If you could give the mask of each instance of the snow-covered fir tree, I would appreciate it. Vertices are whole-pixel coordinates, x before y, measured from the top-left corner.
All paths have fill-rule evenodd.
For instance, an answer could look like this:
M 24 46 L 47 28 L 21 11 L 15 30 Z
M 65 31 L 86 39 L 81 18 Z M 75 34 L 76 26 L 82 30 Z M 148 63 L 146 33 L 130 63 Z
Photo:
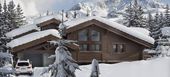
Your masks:
M 170 12 L 169 5 L 167 3 L 166 8 L 165 14 L 164 25 L 162 26 L 166 27 L 170 27 Z
M 4 24 L 1 24 L 0 27 L 0 77 L 9 77 L 9 74 L 13 74 L 14 72 L 13 68 L 12 67 L 12 62 L 13 64 L 12 58 L 12 54 L 10 54 L 9 49 L 10 48 L 6 46 L 7 44 L 10 40 L 10 39 L 5 36 L 5 33 L 11 30 L 10 27 Z M 2 19 L 0 22 L 1 23 L 3 23 Z
M 148 15 L 146 26 L 146 28 L 150 31 L 154 30 L 152 29 L 154 25 L 154 20 L 151 14 L 151 12 L 149 12 Z
M 2 26 L 4 22 L 3 19 L 2 6 L 0 2 L 0 26 Z
M 164 16 L 162 12 L 161 12 L 159 16 L 159 20 L 161 28 L 162 27 L 165 27 L 163 26 L 164 22 Z
M 13 0 L 9 2 L 8 7 L 8 15 L 9 25 L 11 28 L 12 29 L 18 28 L 17 23 L 17 19 L 16 14 L 17 16 L 16 12 L 15 5 L 13 1 Z
M 91 74 L 90 77 L 99 77 L 100 72 L 99 68 L 99 64 L 97 60 L 95 59 L 93 59 L 92 64 Z
M 8 11 L 7 7 L 6 0 L 5 0 L 3 6 L 3 10 L 2 14 L 3 16 L 2 15 L 3 21 L 3 25 L 9 25 L 8 15 Z
M 126 13 L 128 13 L 124 15 L 124 19 L 125 21 L 124 25 L 128 26 L 128 27 L 132 26 L 134 21 L 133 18 L 133 14 L 132 3 L 130 3 L 130 7 L 129 5 L 128 9 L 126 9 Z
M 50 70 L 51 70 L 51 77 L 76 77 L 75 74 L 75 70 L 78 69 L 79 69 L 78 63 L 77 65 L 76 62 L 72 57 L 72 56 L 70 52 L 66 46 L 68 44 L 70 44 L 74 42 L 75 41 L 67 40 L 65 39 L 66 33 L 66 25 L 63 24 L 63 19 L 62 22 L 59 26 L 59 32 L 61 37 L 62 38 L 57 41 L 53 41 L 52 43 L 54 43 L 57 47 L 55 51 L 55 55 L 50 56 L 50 58 L 55 58 L 55 62 L 51 65 L 49 65 L 48 70 L 44 71 L 46 72 Z M 63 14 L 62 12 L 62 16 L 63 18 Z
M 160 17 L 158 13 L 158 12 L 155 14 L 154 23 L 152 26 L 151 28 L 150 26 L 150 30 L 151 34 L 150 32 L 151 37 L 153 37 L 156 41 L 160 36 L 161 38 L 162 33 L 161 35 L 161 30 L 162 26 L 161 28 L 162 24 L 161 22 L 160 24 L 160 18 L 158 17 Z
M 16 17 L 17 21 L 16 19 L 17 27 L 19 26 L 23 26 L 22 25 L 26 24 L 26 20 L 24 19 L 26 19 L 24 15 L 22 14 L 24 14 L 22 9 L 19 3 L 16 8 Z
M 0 24 L 2 24 L 10 27 L 11 30 L 10 31 L 16 28 L 17 28 L 22 25 L 26 24 L 25 15 L 24 17 L 22 9 L 19 4 L 15 7 L 15 5 L 13 1 L 13 0 L 8 3 L 8 4 L 7 6 L 6 0 L 5 0 L 3 6 L 4 7 L 1 6 L 0 8 L 2 8 L 4 8 L 0 10 L 2 13 L 2 17 L 3 23 Z
M 160 37 L 157 41 L 158 44 L 155 50 L 156 50 L 157 57 L 158 56 L 163 57 L 168 56 L 168 55 L 170 48 L 170 41 L 166 38 L 162 37 L 164 38 Z
M 144 12 L 142 8 L 138 3 L 138 0 L 134 0 L 132 5 L 132 3 L 130 3 L 130 6 L 126 9 L 125 13 L 126 11 L 126 14 L 124 16 L 125 23 L 123 24 L 129 27 L 145 27 L 145 20 L 143 16 Z

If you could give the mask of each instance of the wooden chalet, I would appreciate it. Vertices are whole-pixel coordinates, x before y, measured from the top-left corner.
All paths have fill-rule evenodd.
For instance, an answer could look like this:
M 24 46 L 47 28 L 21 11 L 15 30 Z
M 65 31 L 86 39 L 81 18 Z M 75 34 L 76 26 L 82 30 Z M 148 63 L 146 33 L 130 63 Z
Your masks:
M 75 19 L 67 21 L 64 24 L 68 26 L 67 31 L 67 36 L 66 38 L 70 40 L 74 40 L 79 41 L 76 43 L 80 46 L 74 45 L 67 45 L 68 49 L 69 48 L 73 58 L 79 63 L 87 63 L 91 62 L 94 58 L 100 61 L 101 62 L 112 63 L 126 61 L 130 61 L 139 60 L 143 59 L 143 51 L 145 48 L 149 48 L 153 46 L 154 41 L 151 37 L 130 29 L 124 26 L 106 19 L 99 17 L 87 17 L 85 18 Z M 8 44 L 12 49 L 12 51 L 17 59 L 29 59 L 33 62 L 33 66 L 46 66 L 53 62 L 53 60 L 47 58 L 52 54 L 54 54 L 55 49 L 56 47 L 55 46 L 51 44 L 47 41 L 56 40 L 61 37 L 57 36 L 57 33 L 58 27 L 61 21 L 53 18 L 45 21 L 41 23 L 36 24 L 41 30 L 42 31 L 31 32 L 24 35 L 23 36 L 24 33 L 16 36 L 20 36 L 21 37 L 17 37 Z M 27 40 L 29 41 L 23 42 L 22 41 Z M 18 43 L 20 42 L 20 40 L 22 43 Z M 34 36 L 37 35 L 37 37 Z

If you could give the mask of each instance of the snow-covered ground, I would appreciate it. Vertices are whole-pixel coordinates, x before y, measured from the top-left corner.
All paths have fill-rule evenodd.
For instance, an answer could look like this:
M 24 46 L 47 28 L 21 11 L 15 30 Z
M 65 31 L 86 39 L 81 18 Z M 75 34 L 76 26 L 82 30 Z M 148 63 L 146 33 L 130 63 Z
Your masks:
M 129 62 L 125 62 L 114 64 L 101 64 L 99 65 L 100 69 L 100 77 L 170 77 L 170 58 L 164 57 L 166 58 L 160 58 L 149 60 L 143 61 L 145 60 L 139 61 Z M 80 66 L 81 70 L 77 70 L 76 72 L 76 76 L 79 77 L 89 77 L 91 72 L 91 65 L 82 65 L 84 66 Z M 34 68 L 34 75 L 30 77 L 49 77 L 49 74 L 48 73 L 44 75 L 40 76 L 41 73 L 44 68 L 44 67 L 38 67 Z M 18 76 L 21 77 L 28 77 L 30 76 L 25 76 L 21 75 L 23 76 Z

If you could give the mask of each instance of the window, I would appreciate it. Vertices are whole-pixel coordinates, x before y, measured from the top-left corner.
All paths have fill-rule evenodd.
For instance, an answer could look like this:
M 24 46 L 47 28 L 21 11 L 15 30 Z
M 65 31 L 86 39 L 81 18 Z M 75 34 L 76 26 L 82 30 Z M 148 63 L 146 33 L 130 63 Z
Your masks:
M 91 40 L 94 41 L 100 41 L 100 32 L 98 32 L 94 30 L 92 30 L 91 33 Z
M 78 36 L 80 48 L 81 51 L 100 51 L 101 50 L 101 46 L 100 41 L 101 41 L 100 36 L 101 38 L 100 34 L 101 33 L 95 30 L 90 29 L 86 29 L 81 31 L 78 33 Z
M 113 46 L 113 52 L 117 52 L 117 45 L 115 43 Z
M 113 53 L 120 53 L 125 52 L 125 44 L 113 44 L 112 49 L 113 47 Z
M 96 45 L 91 45 L 91 51 L 100 51 L 100 45 L 98 44 L 94 44 Z
M 81 46 L 80 44 L 80 50 L 85 51 L 87 51 L 87 45 L 86 44 L 82 44 Z
M 80 31 L 78 35 L 79 35 L 79 41 L 87 41 L 88 37 L 88 31 L 87 30 L 83 30 L 81 31 Z
M 117 52 L 123 52 L 124 48 L 123 46 L 125 46 L 121 44 L 117 46 L 119 46 L 119 51 Z

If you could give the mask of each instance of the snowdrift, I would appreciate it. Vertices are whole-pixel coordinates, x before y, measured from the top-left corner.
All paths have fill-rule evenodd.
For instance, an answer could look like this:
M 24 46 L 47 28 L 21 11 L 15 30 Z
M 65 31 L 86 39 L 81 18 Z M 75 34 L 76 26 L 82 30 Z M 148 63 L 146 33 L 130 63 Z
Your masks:
M 157 59 L 144 61 L 143 59 L 143 61 L 127 62 L 120 63 L 116 64 L 101 64 L 99 65 L 100 71 L 101 72 L 100 77 L 170 77 L 170 58 L 161 58 Z M 76 76 L 79 77 L 89 77 L 91 72 L 91 65 L 87 65 L 85 66 L 80 66 L 81 70 L 82 71 L 77 70 L 76 72 Z
M 132 62 L 126 62 L 114 64 L 101 64 L 99 65 L 100 71 L 100 77 L 170 77 L 170 58 L 166 58 L 168 57 L 164 58 L 161 58 L 149 60 L 136 61 Z M 90 77 L 91 71 L 91 65 L 83 65 L 85 66 L 80 66 L 81 70 L 77 70 L 76 73 L 76 77 Z M 48 73 L 43 76 L 40 76 L 41 73 L 44 67 L 36 67 L 34 70 L 34 76 L 32 77 L 49 77 Z

